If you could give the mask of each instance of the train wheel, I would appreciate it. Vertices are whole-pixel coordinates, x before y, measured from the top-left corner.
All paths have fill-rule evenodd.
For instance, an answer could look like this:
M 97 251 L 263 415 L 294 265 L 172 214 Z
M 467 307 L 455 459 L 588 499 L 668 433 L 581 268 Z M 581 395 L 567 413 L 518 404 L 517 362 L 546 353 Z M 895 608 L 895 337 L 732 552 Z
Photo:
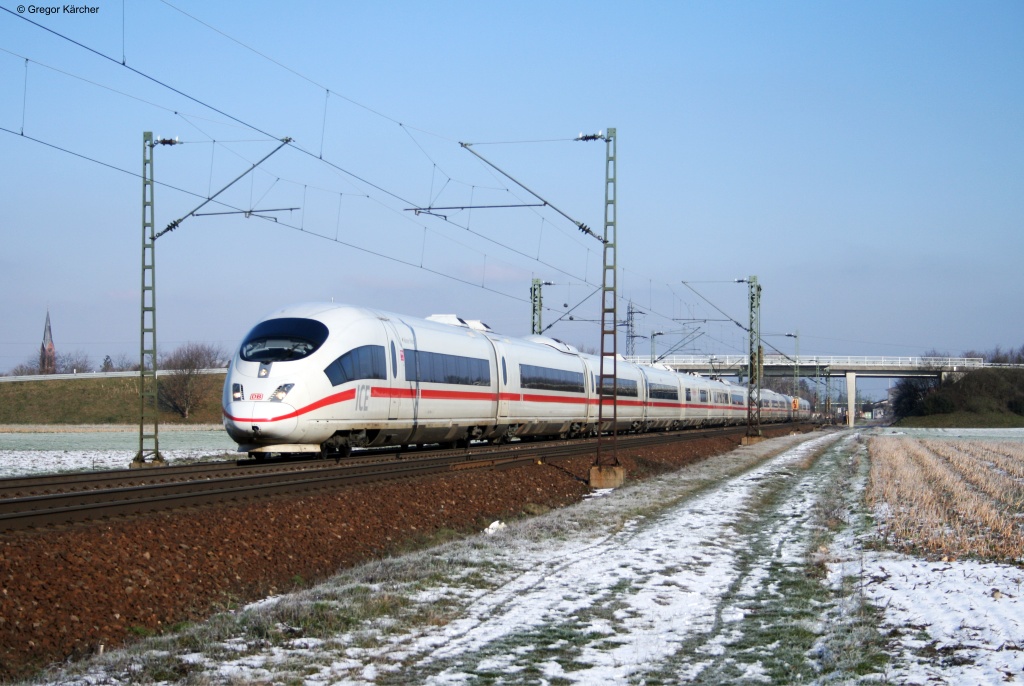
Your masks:
M 333 459 L 337 461 L 351 456 L 352 450 L 351 446 L 346 445 L 330 451 L 325 449 L 320 452 L 321 459 Z

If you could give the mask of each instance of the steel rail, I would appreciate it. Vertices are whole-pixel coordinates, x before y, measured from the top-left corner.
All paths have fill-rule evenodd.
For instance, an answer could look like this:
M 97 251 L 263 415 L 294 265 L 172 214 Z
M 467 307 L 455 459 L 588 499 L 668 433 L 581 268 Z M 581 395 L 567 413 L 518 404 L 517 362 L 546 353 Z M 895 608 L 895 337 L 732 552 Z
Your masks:
M 235 460 L 213 460 L 181 465 L 168 465 L 144 469 L 117 469 L 29 475 L 0 479 L 0 500 L 24 496 L 120 487 L 196 479 L 207 479 L 244 470 L 249 473 L 296 471 L 304 469 L 320 469 L 329 467 L 336 463 L 332 460 L 314 459 L 270 459 L 260 460 L 243 458 Z M 408 450 L 377 450 L 361 452 L 344 459 L 345 464 L 367 464 L 387 460 L 394 460 L 400 455 L 425 452 Z M 448 454 L 434 450 L 428 452 L 433 455 Z
M 195 481 L 153 484 L 0 500 L 0 531 L 68 523 L 118 515 L 136 514 L 175 507 L 202 505 L 261 496 L 314 491 L 381 480 L 406 478 L 448 472 L 452 463 L 465 462 L 467 458 L 449 455 L 412 461 L 405 460 L 370 464 L 343 464 L 314 470 L 305 470 L 280 474 L 252 474 Z M 481 461 L 481 467 L 513 462 L 528 463 L 535 459 L 530 456 L 515 456 L 498 460 L 491 458 Z
M 174 480 L 0 499 L 0 531 L 71 523 L 107 517 L 136 514 L 186 506 L 194 506 L 300 492 L 310 492 L 372 482 L 483 468 L 504 469 L 527 464 L 551 462 L 591 454 L 597 439 L 583 441 L 526 443 L 466 450 L 426 453 L 413 459 L 399 455 L 393 458 L 356 462 L 346 460 L 291 463 L 294 468 L 268 471 L 255 471 L 251 468 L 237 467 L 227 476 L 213 476 L 200 470 L 193 480 Z M 745 427 L 726 427 L 714 429 L 661 432 L 624 436 L 626 450 L 714 437 L 741 436 Z M 154 468 L 142 474 L 143 479 L 147 474 L 173 468 Z M 779 428 L 807 427 L 799 424 L 781 424 Z

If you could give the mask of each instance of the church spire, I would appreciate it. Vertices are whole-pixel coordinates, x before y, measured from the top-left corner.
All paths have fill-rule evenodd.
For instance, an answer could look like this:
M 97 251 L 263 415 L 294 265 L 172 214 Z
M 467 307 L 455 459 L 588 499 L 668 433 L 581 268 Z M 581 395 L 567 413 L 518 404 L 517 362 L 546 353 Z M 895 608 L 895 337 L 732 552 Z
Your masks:
M 40 350 L 39 365 L 39 374 L 54 374 L 56 371 L 56 361 L 55 348 L 52 337 L 51 325 L 49 311 L 47 310 L 46 320 L 43 339 Z

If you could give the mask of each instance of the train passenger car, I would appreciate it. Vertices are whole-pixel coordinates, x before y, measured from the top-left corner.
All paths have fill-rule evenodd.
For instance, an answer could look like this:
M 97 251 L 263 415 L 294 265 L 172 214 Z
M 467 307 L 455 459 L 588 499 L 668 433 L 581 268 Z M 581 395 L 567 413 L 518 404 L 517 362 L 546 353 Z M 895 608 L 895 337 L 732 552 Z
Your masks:
M 709 418 L 711 409 L 710 402 L 711 395 L 710 388 L 710 380 L 693 373 L 681 375 L 682 397 L 684 406 L 681 420 L 684 427 L 694 427 L 703 426 Z
M 733 423 L 731 393 L 732 395 L 732 385 L 718 379 L 708 379 L 709 398 L 708 417 L 704 425 L 713 426 L 725 426 Z
M 796 414 L 794 418 L 797 421 L 805 421 L 810 419 L 812 414 L 811 409 L 810 402 L 802 398 L 797 398 L 798 403 L 796 409 Z
M 731 425 L 736 425 L 745 423 L 747 418 L 747 387 L 726 382 L 728 393 L 729 395 L 728 400 L 729 406 L 725 413 L 727 417 L 727 423 Z
M 769 389 L 761 389 L 760 414 L 762 422 L 782 422 L 788 420 L 788 409 L 790 405 L 789 397 L 778 393 Z
M 639 370 L 643 377 L 643 381 L 646 388 L 646 398 L 643 430 L 661 429 L 666 430 L 675 429 L 682 425 L 685 408 L 683 393 L 682 376 L 665 367 L 640 366 Z
M 455 440 L 465 425 L 493 428 L 496 422 L 497 376 L 490 341 L 478 333 L 423 320 L 412 327 L 402 319 L 360 308 L 313 304 L 291 307 L 257 325 L 245 338 L 230 367 L 223 398 L 225 428 L 242 449 L 260 450 L 266 446 L 276 446 L 275 452 L 346 452 L 351 445 L 373 446 L 416 441 L 425 442 Z
M 612 407 L 611 390 L 610 385 L 601 401 L 604 405 L 602 431 L 611 431 L 613 410 L 617 420 L 616 430 L 620 432 L 642 430 L 644 424 L 647 393 L 645 379 L 639 368 L 620 359 L 616 363 L 615 378 L 615 408 Z M 598 355 L 580 354 L 590 372 L 592 393 L 591 401 L 596 410 L 598 402 L 598 387 L 600 380 L 601 359 Z M 597 415 L 592 417 L 596 431 Z
M 537 336 L 526 339 L 492 336 L 491 337 L 499 358 L 504 389 L 501 398 L 503 412 L 500 420 L 504 427 L 503 437 L 564 436 L 580 436 L 596 419 L 596 409 L 591 409 L 590 400 L 593 390 L 588 367 L 581 358 L 576 348 L 549 338 Z

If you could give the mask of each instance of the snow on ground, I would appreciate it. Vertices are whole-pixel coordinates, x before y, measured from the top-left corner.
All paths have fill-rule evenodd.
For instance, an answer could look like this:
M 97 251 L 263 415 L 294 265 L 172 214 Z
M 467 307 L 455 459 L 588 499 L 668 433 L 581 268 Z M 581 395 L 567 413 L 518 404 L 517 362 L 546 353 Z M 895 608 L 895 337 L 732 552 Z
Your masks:
M 138 451 L 119 450 L 77 450 L 61 451 L 47 450 L 25 451 L 10 451 L 0 450 L 0 478 L 6 478 L 51 473 L 124 469 L 128 467 Z M 160 452 L 169 464 L 186 461 L 193 461 L 212 456 L 211 451 L 200 449 L 176 450 L 165 450 L 161 448 Z
M 736 519 L 744 514 L 751 494 L 769 473 L 784 469 L 833 437 L 823 437 L 795 447 L 765 465 L 650 520 L 642 515 L 626 522 L 620 530 L 597 539 L 582 540 L 570 547 L 554 541 L 546 551 L 533 550 L 523 569 L 498 591 L 477 599 L 466 616 L 417 641 L 412 648 L 421 666 L 442 661 L 455 662 L 429 681 L 454 684 L 468 678 L 467 667 L 481 669 L 474 656 L 486 657 L 488 671 L 517 671 L 527 667 L 520 654 L 490 655 L 489 646 L 501 643 L 506 637 L 527 635 L 545 626 L 573 626 L 582 645 L 571 673 L 557 663 L 546 666 L 546 675 L 583 683 L 623 682 L 633 674 L 670 659 L 692 635 L 711 632 L 719 618 L 720 600 L 736 580 L 739 571 L 736 557 L 746 541 L 735 534 Z M 608 508 L 621 507 L 621 502 L 606 501 Z M 528 552 L 516 549 L 512 555 L 519 558 Z M 700 664 L 686 671 L 699 672 Z
M 857 536 L 852 528 L 837 536 L 830 550 L 835 562 L 830 565 L 829 581 L 836 586 L 844 576 L 856 578 L 856 588 L 868 602 L 882 609 L 884 620 L 878 631 L 892 639 L 888 651 L 893 659 L 884 674 L 892 683 L 921 685 L 928 684 L 981 684 L 1024 683 L 1024 559 L 1016 565 L 966 560 L 930 560 L 892 552 L 863 549 L 863 543 L 873 540 L 873 531 Z M 904 432 L 920 438 L 968 438 L 972 440 L 1024 441 L 1024 429 L 908 429 Z M 882 430 L 884 436 L 894 430 Z
M 117 684 L 143 681 L 147 663 L 203 683 L 403 684 L 626 683 L 819 683 L 982 684 L 1024 681 L 1024 568 L 968 561 L 936 562 L 861 548 L 871 534 L 856 512 L 828 549 L 808 548 L 821 528 L 811 513 L 853 455 L 865 451 L 855 432 L 837 434 L 787 437 L 740 449 L 673 474 L 627 486 L 546 515 L 490 527 L 487 534 L 344 571 L 337 578 L 302 593 L 270 599 L 210 623 L 202 639 L 187 636 L 110 653 L 59 677 L 60 684 Z M 850 631 L 841 609 L 863 599 L 877 607 L 884 626 L 868 628 L 885 636 L 882 659 L 870 673 L 838 672 L 821 660 L 825 643 L 839 644 Z M 830 561 L 826 579 L 808 577 L 808 558 L 825 550 Z M 795 654 L 783 654 L 794 629 L 818 636 Z M 850 503 L 858 502 L 866 470 L 862 469 L 844 493 Z M 309 620 L 334 624 L 319 634 Z M 826 589 L 854 589 L 838 599 Z M 791 615 L 792 605 L 802 605 L 803 615 Z M 809 457 L 825 452 L 811 469 Z
M 830 578 L 835 581 L 842 576 L 859 576 L 865 597 L 884 612 L 883 634 L 894 632 L 893 661 L 886 674 L 891 682 L 902 684 L 991 684 L 1024 683 L 1024 567 L 971 561 L 935 562 L 888 552 L 869 552 L 853 556 L 832 567 Z
M 5 426 L 0 428 L 0 478 L 76 471 L 122 469 L 127 468 L 138 451 L 138 426 L 115 426 L 19 427 Z M 233 452 L 237 447 L 222 428 L 206 425 L 200 427 L 169 425 L 161 428 L 160 441 L 160 452 L 168 462 L 193 461 Z

